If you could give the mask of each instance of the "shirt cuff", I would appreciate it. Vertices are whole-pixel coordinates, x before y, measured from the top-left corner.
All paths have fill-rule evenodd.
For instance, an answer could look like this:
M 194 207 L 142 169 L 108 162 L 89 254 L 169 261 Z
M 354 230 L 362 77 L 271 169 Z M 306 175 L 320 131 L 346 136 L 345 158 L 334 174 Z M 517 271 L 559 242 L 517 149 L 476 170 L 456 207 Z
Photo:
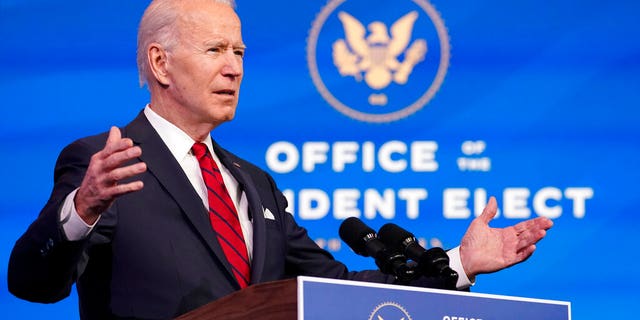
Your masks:
M 82 240 L 86 238 L 100 219 L 100 215 L 93 225 L 86 224 L 79 215 L 75 207 L 74 199 L 78 189 L 76 189 L 66 197 L 60 212 L 60 222 L 67 240 L 74 241 Z
M 472 281 L 468 278 L 462 264 L 460 256 L 460 250 L 459 252 L 460 246 L 452 249 L 446 252 L 449 257 L 449 263 L 451 268 L 458 273 L 458 279 L 456 285 L 456 289 L 461 290 L 469 288 L 475 284 L 475 279 Z

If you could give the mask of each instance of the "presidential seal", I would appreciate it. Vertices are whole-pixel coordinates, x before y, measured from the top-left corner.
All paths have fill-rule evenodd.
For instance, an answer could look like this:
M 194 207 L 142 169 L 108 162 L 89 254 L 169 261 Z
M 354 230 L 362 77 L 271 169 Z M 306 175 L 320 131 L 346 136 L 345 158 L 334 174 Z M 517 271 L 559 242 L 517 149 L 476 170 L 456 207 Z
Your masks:
M 388 2 L 353 0 L 331 0 L 321 11 L 312 24 L 307 43 L 307 63 L 313 83 L 323 98 L 338 111 L 354 119 L 367 122 L 389 122 L 404 118 L 423 108 L 434 96 L 443 82 L 449 65 L 450 51 L 449 38 L 443 21 L 433 6 L 426 0 L 399 0 Z
M 413 320 L 409 314 L 405 308 L 398 303 L 389 301 L 382 303 L 375 307 L 369 316 L 368 320 Z

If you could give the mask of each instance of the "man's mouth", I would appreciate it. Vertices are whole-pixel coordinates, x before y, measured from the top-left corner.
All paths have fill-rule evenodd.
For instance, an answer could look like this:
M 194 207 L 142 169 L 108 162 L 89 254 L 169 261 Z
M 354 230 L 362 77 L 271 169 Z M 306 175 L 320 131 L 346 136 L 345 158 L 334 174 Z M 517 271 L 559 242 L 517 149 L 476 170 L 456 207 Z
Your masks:
M 215 95 L 216 94 L 222 95 L 235 96 L 236 92 L 235 90 L 228 89 L 225 89 L 221 90 L 214 91 Z

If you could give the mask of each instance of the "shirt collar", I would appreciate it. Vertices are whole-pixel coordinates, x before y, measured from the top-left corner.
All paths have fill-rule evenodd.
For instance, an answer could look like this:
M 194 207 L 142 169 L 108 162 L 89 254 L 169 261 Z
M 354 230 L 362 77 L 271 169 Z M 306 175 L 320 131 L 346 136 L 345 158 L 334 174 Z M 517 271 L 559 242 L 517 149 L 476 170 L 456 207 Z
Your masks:
M 167 120 L 162 117 L 150 108 L 151 107 L 147 104 L 144 110 L 144 113 L 152 126 L 160 136 L 175 158 L 180 161 L 191 152 L 191 148 L 195 142 L 191 137 L 179 128 Z M 207 134 L 205 140 L 201 142 L 206 144 L 211 154 L 214 154 L 211 136 Z

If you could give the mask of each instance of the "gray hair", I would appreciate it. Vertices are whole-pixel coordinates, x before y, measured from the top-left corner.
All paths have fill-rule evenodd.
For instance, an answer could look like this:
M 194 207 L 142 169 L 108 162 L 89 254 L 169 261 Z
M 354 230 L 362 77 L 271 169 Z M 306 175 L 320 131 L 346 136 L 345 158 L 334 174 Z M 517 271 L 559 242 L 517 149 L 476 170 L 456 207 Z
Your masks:
M 183 0 L 179 1 L 173 0 L 154 0 L 146 9 L 141 19 L 138 30 L 137 51 L 137 62 L 139 77 L 139 82 L 141 87 L 148 83 L 150 73 L 146 50 L 151 43 L 155 42 L 161 45 L 166 49 L 169 50 L 177 44 L 178 39 L 177 28 L 175 28 L 175 24 L 181 11 L 179 9 L 185 1 L 193 1 L 191 0 Z M 235 0 L 208 0 L 210 1 L 228 5 L 235 9 Z

